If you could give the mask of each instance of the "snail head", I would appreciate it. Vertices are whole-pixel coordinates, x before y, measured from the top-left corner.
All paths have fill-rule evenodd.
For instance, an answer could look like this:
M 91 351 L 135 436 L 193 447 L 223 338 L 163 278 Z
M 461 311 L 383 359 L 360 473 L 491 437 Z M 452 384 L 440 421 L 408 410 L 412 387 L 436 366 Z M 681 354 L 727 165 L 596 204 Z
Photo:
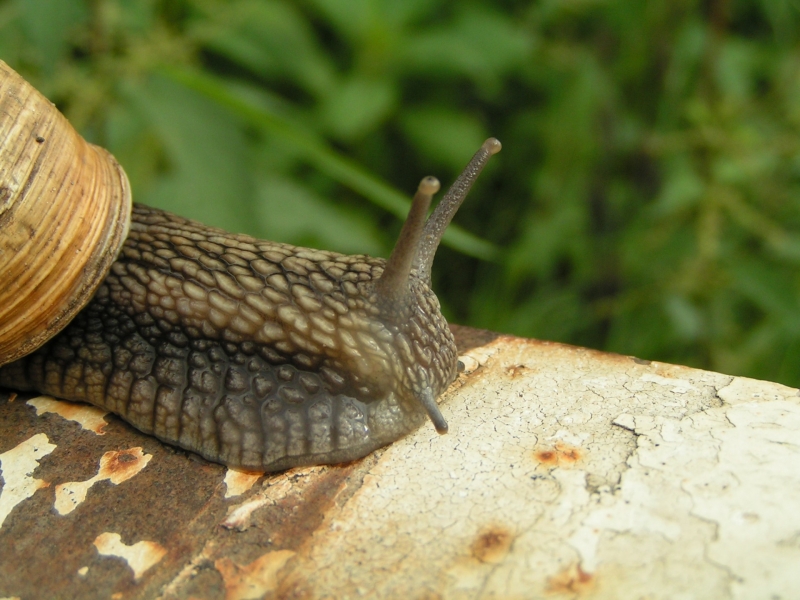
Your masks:
M 371 380 L 379 388 L 381 383 L 391 381 L 408 413 L 428 416 L 439 434 L 447 432 L 448 425 L 434 400 L 456 377 L 457 353 L 454 340 L 440 309 L 439 301 L 431 289 L 431 269 L 435 253 L 447 227 L 490 157 L 500 151 L 501 143 L 492 137 L 482 145 L 430 216 L 426 219 L 433 196 L 440 188 L 439 180 L 427 176 L 420 183 L 409 213 L 396 244 L 380 275 L 364 287 L 365 296 L 370 299 L 371 311 L 377 318 L 372 325 L 372 350 L 382 355 L 376 372 L 381 375 Z M 384 364 L 382 356 L 392 357 Z

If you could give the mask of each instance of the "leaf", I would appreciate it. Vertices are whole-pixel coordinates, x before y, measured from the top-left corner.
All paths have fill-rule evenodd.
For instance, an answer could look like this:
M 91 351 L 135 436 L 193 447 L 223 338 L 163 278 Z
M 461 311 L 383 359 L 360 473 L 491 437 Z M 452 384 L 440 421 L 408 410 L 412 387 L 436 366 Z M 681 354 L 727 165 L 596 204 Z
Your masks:
M 367 134 L 381 124 L 389 115 L 396 105 L 396 92 L 390 80 L 368 78 L 356 75 L 334 87 L 319 107 L 319 116 L 324 128 L 334 136 L 344 141 L 351 141 Z
M 375 226 L 364 217 L 324 200 L 308 188 L 292 180 L 270 172 L 258 184 L 256 213 L 267 238 L 303 246 L 332 250 L 347 254 L 359 254 L 384 255 L 386 251 L 380 241 L 381 237 Z
M 654 217 L 664 217 L 673 215 L 697 206 L 705 191 L 705 184 L 703 180 L 695 171 L 695 165 L 684 154 L 668 162 L 665 161 L 663 180 L 659 196 L 651 210 Z
M 322 51 L 307 21 L 294 5 L 285 2 L 244 0 L 232 4 L 224 14 L 222 22 L 215 20 L 196 27 L 195 35 L 201 39 L 212 49 L 238 64 L 263 77 L 277 76 L 302 87 L 315 95 L 323 95 L 336 80 L 330 58 Z
M 88 19 L 89 14 L 83 0 L 14 0 L 19 12 L 21 25 L 36 51 L 39 64 L 48 75 L 53 76 L 58 61 L 66 52 L 67 44 L 71 34 Z
M 503 73 L 520 65 L 528 57 L 533 45 L 531 36 L 517 27 L 510 17 L 485 6 L 467 6 L 457 13 L 455 21 L 447 26 L 434 28 L 423 32 L 410 39 L 400 55 L 399 61 L 406 69 L 418 72 L 465 76 L 491 91 L 500 87 L 500 78 Z
M 693 340 L 697 340 L 704 331 L 703 322 L 703 318 L 700 312 L 687 298 L 674 294 L 670 294 L 664 300 L 663 306 L 666 313 L 669 317 L 671 321 L 673 331 L 681 338 L 688 341 Z
M 420 148 L 431 160 L 445 165 L 457 174 L 474 152 L 488 136 L 484 126 L 475 116 L 453 110 L 430 106 L 405 111 L 402 123 L 404 131 L 416 147 Z
M 123 92 L 151 124 L 161 143 L 169 163 L 169 168 L 147 193 L 136 199 L 185 216 L 232 231 L 258 235 L 260 231 L 254 225 L 252 204 L 253 188 L 246 160 L 246 144 L 238 123 L 221 108 L 196 92 L 162 76 L 154 76 L 142 85 L 125 85 Z

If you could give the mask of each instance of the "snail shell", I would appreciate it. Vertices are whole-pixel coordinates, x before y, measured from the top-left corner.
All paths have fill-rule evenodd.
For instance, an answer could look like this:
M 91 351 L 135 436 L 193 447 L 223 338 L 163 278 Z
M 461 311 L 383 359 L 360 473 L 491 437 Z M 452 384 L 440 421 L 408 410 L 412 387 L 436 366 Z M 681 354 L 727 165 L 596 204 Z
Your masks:
M 354 460 L 415 430 L 428 416 L 441 434 L 448 428 L 435 400 L 456 376 L 456 346 L 430 285 L 431 264 L 443 232 L 489 157 L 500 149 L 499 141 L 488 139 L 427 221 L 428 207 L 440 183 L 430 176 L 421 182 L 398 241 L 388 261 L 363 255 L 348 256 L 235 235 L 144 206 L 134 206 L 130 232 L 118 256 L 87 306 L 62 331 L 38 350 L 0 368 L 0 385 L 51 394 L 69 400 L 88 402 L 112 411 L 142 431 L 229 466 L 271 471 L 302 465 Z M 5 250 L 0 265 L 4 287 L 9 283 L 5 264 L 12 256 Z
M 33 351 L 63 328 L 89 300 L 107 273 L 127 234 L 131 209 L 131 194 L 127 178 L 121 167 L 107 151 L 84 141 L 52 104 L 0 60 L 0 227 L 2 242 L 0 246 L 0 321 L 2 328 L 0 339 L 0 365 Z

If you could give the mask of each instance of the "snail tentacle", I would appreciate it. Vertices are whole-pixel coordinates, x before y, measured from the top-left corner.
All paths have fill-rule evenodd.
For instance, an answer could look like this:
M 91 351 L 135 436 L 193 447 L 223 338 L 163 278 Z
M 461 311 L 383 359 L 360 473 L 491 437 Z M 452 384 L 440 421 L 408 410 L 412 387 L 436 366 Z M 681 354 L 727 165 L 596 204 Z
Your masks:
M 501 143 L 495 138 L 488 138 L 483 144 L 451 186 L 426 222 L 418 253 L 414 265 L 424 280 L 429 283 L 434 256 L 446 229 L 469 192 L 474 183 L 491 157 L 502 149 Z
M 421 391 L 418 397 L 428 416 L 439 434 L 444 434 L 448 432 L 449 427 L 437 404 L 430 387 L 425 386 Z
M 397 241 L 383 272 L 376 284 L 376 290 L 383 304 L 390 308 L 405 302 L 410 291 L 409 284 L 412 266 L 419 250 L 419 244 L 432 198 L 440 189 L 440 183 L 436 178 L 428 176 L 422 180 L 414 197 L 410 210 Z

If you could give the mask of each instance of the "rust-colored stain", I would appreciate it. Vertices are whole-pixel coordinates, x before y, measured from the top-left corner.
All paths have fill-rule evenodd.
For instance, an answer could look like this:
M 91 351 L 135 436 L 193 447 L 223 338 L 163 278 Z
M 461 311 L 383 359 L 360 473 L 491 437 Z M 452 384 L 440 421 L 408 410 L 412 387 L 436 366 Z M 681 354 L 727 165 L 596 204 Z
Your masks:
M 101 457 L 98 478 L 103 479 L 110 479 L 114 484 L 118 484 L 127 480 L 134 476 L 146 466 L 151 457 L 144 454 L 142 447 L 136 447 L 125 450 L 119 451 L 111 451 L 106 453 Z
M 481 562 L 495 564 L 501 562 L 508 552 L 513 541 L 513 535 L 507 528 L 500 526 L 491 526 L 481 531 L 477 537 L 472 543 L 471 550 L 472 555 Z
M 548 579 L 548 584 L 547 591 L 554 594 L 559 594 L 568 593 L 579 594 L 590 591 L 595 586 L 595 578 L 593 574 L 585 572 L 579 564 L 574 564 Z
M 225 476 L 224 482 L 226 486 L 225 498 L 230 498 L 241 495 L 253 487 L 258 480 L 265 475 L 261 472 L 249 471 L 229 468 Z
M 509 366 L 505 368 L 506 373 L 512 378 L 516 378 L 527 373 L 530 369 L 530 368 L 522 364 L 515 365 Z
M 69 514 L 85 501 L 89 489 L 97 483 L 106 480 L 118 485 L 138 474 L 148 463 L 153 456 L 144 454 L 141 447 L 136 447 L 127 450 L 106 452 L 100 459 L 100 466 L 97 474 L 89 480 L 64 482 L 56 486 L 55 500 L 54 507 L 59 514 L 64 515 Z
M 285 550 L 279 550 L 266 553 L 246 565 L 239 565 L 227 557 L 216 560 L 214 566 L 223 578 L 225 589 L 225 600 L 255 600 L 275 590 L 278 586 L 278 573 L 296 552 Z
M 553 450 L 539 450 L 535 452 L 535 457 L 541 462 L 545 464 L 554 465 L 558 464 L 558 460 L 557 453 Z
M 580 449 L 565 443 L 559 442 L 552 448 L 540 448 L 534 452 L 534 458 L 544 465 L 551 467 L 572 465 L 581 459 L 583 455 Z

